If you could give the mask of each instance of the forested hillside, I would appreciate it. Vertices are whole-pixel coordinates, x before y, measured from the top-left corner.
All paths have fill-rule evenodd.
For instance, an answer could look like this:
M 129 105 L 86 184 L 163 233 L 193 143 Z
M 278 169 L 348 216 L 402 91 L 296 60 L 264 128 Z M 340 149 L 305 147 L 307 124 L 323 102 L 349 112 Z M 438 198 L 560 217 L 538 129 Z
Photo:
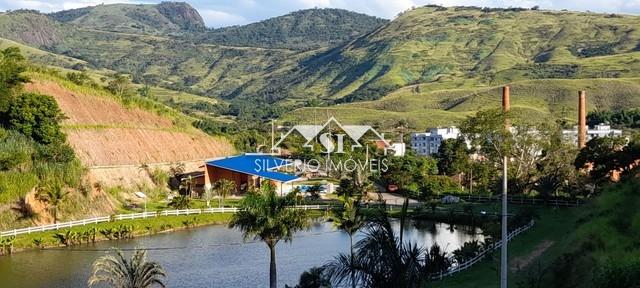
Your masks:
M 207 97 L 225 100 L 226 104 L 198 111 L 250 120 L 279 117 L 286 111 L 305 106 L 327 106 L 343 103 L 333 108 L 338 115 L 357 113 L 364 116 L 353 120 L 368 121 L 383 116 L 394 121 L 405 119 L 430 125 L 451 124 L 466 113 L 476 111 L 497 86 L 513 82 L 525 88 L 513 93 L 523 93 L 521 106 L 531 114 L 574 119 L 575 107 L 570 100 L 577 89 L 592 90 L 589 109 L 614 109 L 636 103 L 636 77 L 640 77 L 640 53 L 638 49 L 640 20 L 639 16 L 560 11 L 545 11 L 518 8 L 502 9 L 426 6 L 406 11 L 389 23 L 376 18 L 335 9 L 318 9 L 304 10 L 249 25 L 172 35 L 146 29 L 117 33 L 84 21 L 95 18 L 92 13 L 115 13 L 115 8 L 153 10 L 163 15 L 157 5 L 105 5 L 88 8 L 89 12 L 63 12 L 49 16 L 30 11 L 14 11 L 0 15 L 0 36 L 55 53 L 86 61 L 86 66 L 93 69 L 110 69 L 131 75 L 136 83 L 165 87 Z M 296 114 L 306 114 L 301 109 L 288 118 L 298 118 Z M 180 5 L 161 4 L 167 9 Z M 598 83 L 581 80 L 599 78 Z M 419 109 L 430 109 L 431 113 L 421 113 Z M 314 50 L 298 51 L 312 47 L 323 47 Z M 172 13 L 180 16 L 181 7 Z M 361 100 L 374 100 L 360 104 Z
M 208 31 L 199 37 L 198 42 L 236 46 L 247 46 L 271 48 L 282 48 L 300 50 L 314 49 L 334 46 L 358 36 L 370 32 L 388 22 L 387 20 L 341 9 L 309 9 L 294 12 L 289 14 L 242 26 L 227 27 Z

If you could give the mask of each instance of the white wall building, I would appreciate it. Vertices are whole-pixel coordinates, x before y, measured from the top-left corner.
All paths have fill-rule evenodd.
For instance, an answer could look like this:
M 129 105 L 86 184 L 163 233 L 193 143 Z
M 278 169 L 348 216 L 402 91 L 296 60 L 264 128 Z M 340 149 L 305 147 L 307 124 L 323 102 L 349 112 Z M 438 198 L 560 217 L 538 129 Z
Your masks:
M 603 124 L 602 123 L 592 127 L 588 127 L 586 140 L 587 142 L 592 139 L 598 137 L 613 137 L 622 136 L 622 130 L 616 129 L 611 129 L 611 125 Z M 573 129 L 562 130 L 563 137 L 568 141 L 570 141 L 573 143 L 578 143 L 578 127 L 574 125 Z
M 442 141 L 448 139 L 453 139 L 458 138 L 460 134 L 460 130 L 455 127 L 448 127 L 446 128 L 433 128 L 428 131 L 430 132 L 420 133 L 412 133 L 411 140 L 411 147 L 414 152 L 419 155 L 425 156 L 430 155 L 437 153 L 439 148 Z

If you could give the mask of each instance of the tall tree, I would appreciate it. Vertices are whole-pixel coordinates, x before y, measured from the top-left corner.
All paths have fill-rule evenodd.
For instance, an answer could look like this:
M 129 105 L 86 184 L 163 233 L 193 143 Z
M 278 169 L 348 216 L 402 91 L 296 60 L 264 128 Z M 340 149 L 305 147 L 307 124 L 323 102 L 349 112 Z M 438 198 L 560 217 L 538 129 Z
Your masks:
M 284 197 L 278 197 L 275 192 L 272 185 L 263 185 L 264 191 L 259 193 L 253 192 L 249 192 L 246 197 L 242 200 L 239 211 L 234 214 L 228 226 L 242 231 L 245 238 L 252 238 L 263 241 L 268 247 L 270 251 L 270 288 L 277 288 L 276 253 L 276 246 L 278 242 L 282 240 L 286 242 L 292 241 L 294 233 L 301 230 L 306 229 L 308 224 L 306 211 L 302 210 L 293 209 L 289 207 L 295 204 L 295 195 L 291 193 Z
M 333 210 L 333 214 L 331 215 L 331 219 L 335 227 L 347 233 L 350 240 L 350 253 L 351 263 L 353 263 L 354 252 L 353 251 L 353 236 L 365 223 L 364 218 L 360 211 L 357 201 L 346 195 L 339 197 L 342 204 L 342 209 L 338 210 Z M 355 274 L 352 273 L 352 277 L 351 281 L 352 287 L 356 287 Z
M 0 116 L 5 113 L 8 109 L 12 99 L 22 87 L 22 84 L 30 80 L 22 74 L 26 69 L 26 63 L 25 58 L 21 55 L 19 47 L 10 47 L 0 51 Z M 4 119 L 4 117 L 0 117 L 0 119 Z
M 621 137 L 596 137 L 587 142 L 585 147 L 581 149 L 575 160 L 575 167 L 581 169 L 590 167 L 589 172 L 591 178 L 596 182 L 606 181 L 610 175 L 611 172 L 619 167 L 620 153 L 623 149 L 626 143 L 626 139 Z
M 87 283 L 90 288 L 101 284 L 105 284 L 113 288 L 139 288 L 166 287 L 162 279 L 166 277 L 166 272 L 157 262 L 147 261 L 146 250 L 140 250 L 136 249 L 131 258 L 127 259 L 121 250 L 116 250 L 116 255 L 108 255 L 98 258 L 93 264 L 92 274 Z
M 11 102 L 8 111 L 8 119 L 10 127 L 35 140 L 40 143 L 46 144 L 57 143 L 65 143 L 66 137 L 59 126 L 59 122 L 64 119 L 64 115 L 53 98 L 54 97 L 33 93 L 24 93 Z
M 446 175 L 455 175 L 461 173 L 467 172 L 470 165 L 469 154 L 469 150 L 464 139 L 456 138 L 458 139 L 446 139 L 442 141 L 438 150 L 434 157 L 438 162 L 438 172 Z

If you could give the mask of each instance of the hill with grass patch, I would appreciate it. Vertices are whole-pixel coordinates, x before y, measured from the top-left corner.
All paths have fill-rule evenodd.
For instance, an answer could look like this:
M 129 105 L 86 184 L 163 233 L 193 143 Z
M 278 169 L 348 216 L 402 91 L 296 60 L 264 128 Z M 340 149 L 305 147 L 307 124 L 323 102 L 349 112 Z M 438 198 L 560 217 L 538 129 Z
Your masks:
M 299 50 L 308 50 L 326 47 L 331 47 L 371 31 L 388 22 L 387 20 L 363 14 L 341 9 L 319 9 L 315 8 L 297 11 L 251 24 L 239 26 L 225 27 L 208 31 L 197 38 L 198 42 L 236 46 L 246 46 L 270 48 L 281 48 Z
M 205 29 L 204 21 L 198 12 L 188 4 L 184 2 L 163 2 L 159 4 L 106 4 L 61 11 L 47 14 L 52 18 L 60 22 L 74 24 L 81 27 L 86 28 L 108 31 L 127 33 L 149 34 L 154 35 L 161 34 L 178 33 L 188 31 L 196 31 Z
M 528 115 L 574 119 L 575 107 L 571 99 L 579 88 L 589 92 L 590 109 L 611 109 L 636 104 L 636 78 L 640 76 L 640 53 L 638 49 L 640 20 L 639 16 L 561 11 L 547 11 L 515 8 L 501 9 L 470 7 L 444 7 L 429 5 L 404 12 L 391 22 L 375 26 L 364 24 L 377 22 L 363 16 L 342 16 L 346 20 L 332 26 L 334 14 L 347 12 L 325 9 L 305 10 L 253 24 L 173 37 L 161 34 L 123 33 L 84 27 L 70 20 L 65 22 L 31 11 L 16 11 L 0 15 L 0 36 L 54 53 L 84 60 L 91 69 L 108 69 L 130 74 L 136 82 L 223 100 L 230 105 L 212 108 L 210 113 L 250 120 L 273 118 L 300 107 L 284 119 L 293 119 L 308 116 L 308 107 L 321 106 L 357 121 L 393 121 L 404 119 L 415 121 L 418 127 L 451 124 L 482 107 L 493 107 L 496 86 L 512 83 L 518 107 Z M 346 43 L 322 38 L 303 24 L 309 22 L 324 23 L 320 29 L 330 26 Z M 313 43 L 317 40 L 324 43 L 318 49 L 302 51 L 276 48 L 283 43 Z M 301 30 L 285 29 L 297 22 Z M 278 45 L 255 45 L 248 40 Z M 227 32 L 239 37 L 225 39 Z M 270 34 L 257 33 L 264 30 L 274 32 Z

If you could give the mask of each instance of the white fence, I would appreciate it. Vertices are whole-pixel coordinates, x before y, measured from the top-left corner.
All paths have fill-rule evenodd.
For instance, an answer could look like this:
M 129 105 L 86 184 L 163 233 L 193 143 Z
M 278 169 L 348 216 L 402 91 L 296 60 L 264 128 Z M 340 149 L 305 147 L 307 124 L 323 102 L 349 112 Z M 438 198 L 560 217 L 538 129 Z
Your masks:
M 41 226 L 23 228 L 5 231 L 0 232 L 0 237 L 15 236 L 22 234 L 28 234 L 37 232 L 41 232 L 60 229 L 99 223 L 104 222 L 116 221 L 134 219 L 142 219 L 163 216 L 190 215 L 220 213 L 236 213 L 239 209 L 235 207 L 219 207 L 217 208 L 194 209 L 172 210 L 167 210 L 125 214 L 119 214 L 111 216 L 106 216 L 60 223 Z M 328 209 L 329 205 L 296 205 L 293 209 L 316 210 Z
M 464 271 L 483 259 L 486 255 L 498 249 L 502 246 L 502 239 L 490 245 L 488 248 L 483 250 L 474 257 L 468 260 L 453 267 L 449 268 L 449 270 L 445 272 L 442 272 L 437 275 L 432 276 L 432 280 L 440 280 L 445 277 L 449 276 L 458 272 Z M 534 226 L 535 222 L 532 219 L 529 224 L 518 228 L 510 233 L 507 237 L 507 242 L 511 240 L 518 235 Z
M 105 216 L 101 217 L 98 217 L 86 219 L 54 224 L 32 227 L 23 228 L 0 232 L 0 237 L 13 236 L 24 234 L 28 234 L 36 232 L 41 232 L 60 229 L 64 228 L 68 228 L 76 226 L 81 226 L 89 224 L 93 224 L 111 221 L 110 216 Z
M 113 216 L 114 220 L 122 220 L 133 219 L 148 218 L 157 217 L 157 212 L 144 212 L 140 213 L 122 214 L 115 215 Z

